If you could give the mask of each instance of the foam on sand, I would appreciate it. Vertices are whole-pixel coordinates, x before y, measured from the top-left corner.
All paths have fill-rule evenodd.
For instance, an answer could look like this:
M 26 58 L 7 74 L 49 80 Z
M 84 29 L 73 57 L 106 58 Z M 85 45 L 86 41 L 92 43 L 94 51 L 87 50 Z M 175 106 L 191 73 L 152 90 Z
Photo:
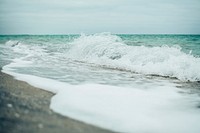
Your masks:
M 194 95 L 185 95 L 178 93 L 179 89 L 173 84 L 169 84 L 165 86 L 149 86 L 149 89 L 127 88 L 104 85 L 95 84 L 75 85 L 69 85 L 69 84 L 50 79 L 43 78 L 30 75 L 26 75 L 12 72 L 8 65 L 3 68 L 3 72 L 12 75 L 19 80 L 25 81 L 32 85 L 46 90 L 55 93 L 55 96 L 52 97 L 51 102 L 50 108 L 55 111 L 63 115 L 95 125 L 104 128 L 120 132 L 139 132 L 162 133 L 178 133 L 176 132 L 186 133 L 190 132 L 195 133 L 199 133 L 200 131 L 199 125 L 200 119 L 200 110 L 195 106 L 199 100 L 198 96 Z

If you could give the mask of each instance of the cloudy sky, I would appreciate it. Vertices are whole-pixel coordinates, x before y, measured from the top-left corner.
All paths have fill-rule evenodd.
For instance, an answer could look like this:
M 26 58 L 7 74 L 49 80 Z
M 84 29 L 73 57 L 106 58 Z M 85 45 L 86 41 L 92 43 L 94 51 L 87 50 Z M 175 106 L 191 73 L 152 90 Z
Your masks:
M 200 0 L 0 0 L 0 34 L 55 34 L 94 33 L 101 32 L 122 33 L 145 34 L 160 34 L 158 33 L 167 34 L 165 33 L 174 34 L 186 34 L 190 33 L 195 34 L 200 34 Z

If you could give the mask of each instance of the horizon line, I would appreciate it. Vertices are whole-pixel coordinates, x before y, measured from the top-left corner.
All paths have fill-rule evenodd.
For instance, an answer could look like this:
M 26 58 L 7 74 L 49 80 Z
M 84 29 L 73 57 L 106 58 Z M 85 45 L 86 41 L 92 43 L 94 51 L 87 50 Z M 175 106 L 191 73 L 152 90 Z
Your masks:
M 98 32 L 96 33 L 88 33 L 90 34 L 86 33 L 67 33 L 59 34 L 61 33 L 51 34 L 45 34 L 47 33 L 43 34 L 30 34 L 24 33 L 20 34 L 16 33 L 18 34 L 0 34 L 0 36 L 11 36 L 20 35 L 22 36 L 25 35 L 23 36 L 28 35 L 26 36 L 31 35 L 29 36 L 34 35 L 39 35 L 43 36 L 47 35 L 51 36 L 49 35 L 82 35 L 80 34 L 92 35 L 100 33 L 108 33 L 116 35 L 200 35 L 200 33 L 119 33 L 103 32 Z

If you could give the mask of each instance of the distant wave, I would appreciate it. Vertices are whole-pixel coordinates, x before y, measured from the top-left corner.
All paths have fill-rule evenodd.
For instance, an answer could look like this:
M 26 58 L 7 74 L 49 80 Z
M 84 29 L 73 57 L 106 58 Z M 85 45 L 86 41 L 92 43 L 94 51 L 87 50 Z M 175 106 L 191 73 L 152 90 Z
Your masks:
M 181 51 L 181 47 L 178 46 L 174 47 L 165 46 L 157 47 L 133 46 L 129 46 L 125 44 L 121 38 L 115 35 L 108 33 L 99 33 L 101 34 L 87 35 L 82 35 L 78 38 L 71 42 L 71 47 L 66 56 L 70 58 L 78 61 L 82 61 L 99 65 L 111 68 L 130 71 L 139 73 L 171 77 L 175 77 L 183 81 L 200 81 L 200 58 L 197 58 L 190 54 L 187 54 Z

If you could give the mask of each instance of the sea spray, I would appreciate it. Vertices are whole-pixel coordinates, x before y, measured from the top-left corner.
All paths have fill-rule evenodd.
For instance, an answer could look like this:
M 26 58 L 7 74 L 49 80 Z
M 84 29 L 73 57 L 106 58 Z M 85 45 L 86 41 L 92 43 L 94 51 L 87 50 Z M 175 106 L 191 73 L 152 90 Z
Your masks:
M 83 35 L 76 39 L 71 43 L 71 47 L 66 56 L 71 59 L 82 61 L 89 63 L 93 63 L 102 66 L 112 68 L 139 73 L 146 74 L 164 76 L 175 77 L 183 81 L 200 81 L 200 58 L 197 58 L 190 54 L 187 54 L 181 51 L 181 47 L 177 46 L 159 46 L 154 47 L 138 46 L 130 46 L 126 45 L 120 37 L 106 33 L 102 33 L 100 34 L 88 35 Z

